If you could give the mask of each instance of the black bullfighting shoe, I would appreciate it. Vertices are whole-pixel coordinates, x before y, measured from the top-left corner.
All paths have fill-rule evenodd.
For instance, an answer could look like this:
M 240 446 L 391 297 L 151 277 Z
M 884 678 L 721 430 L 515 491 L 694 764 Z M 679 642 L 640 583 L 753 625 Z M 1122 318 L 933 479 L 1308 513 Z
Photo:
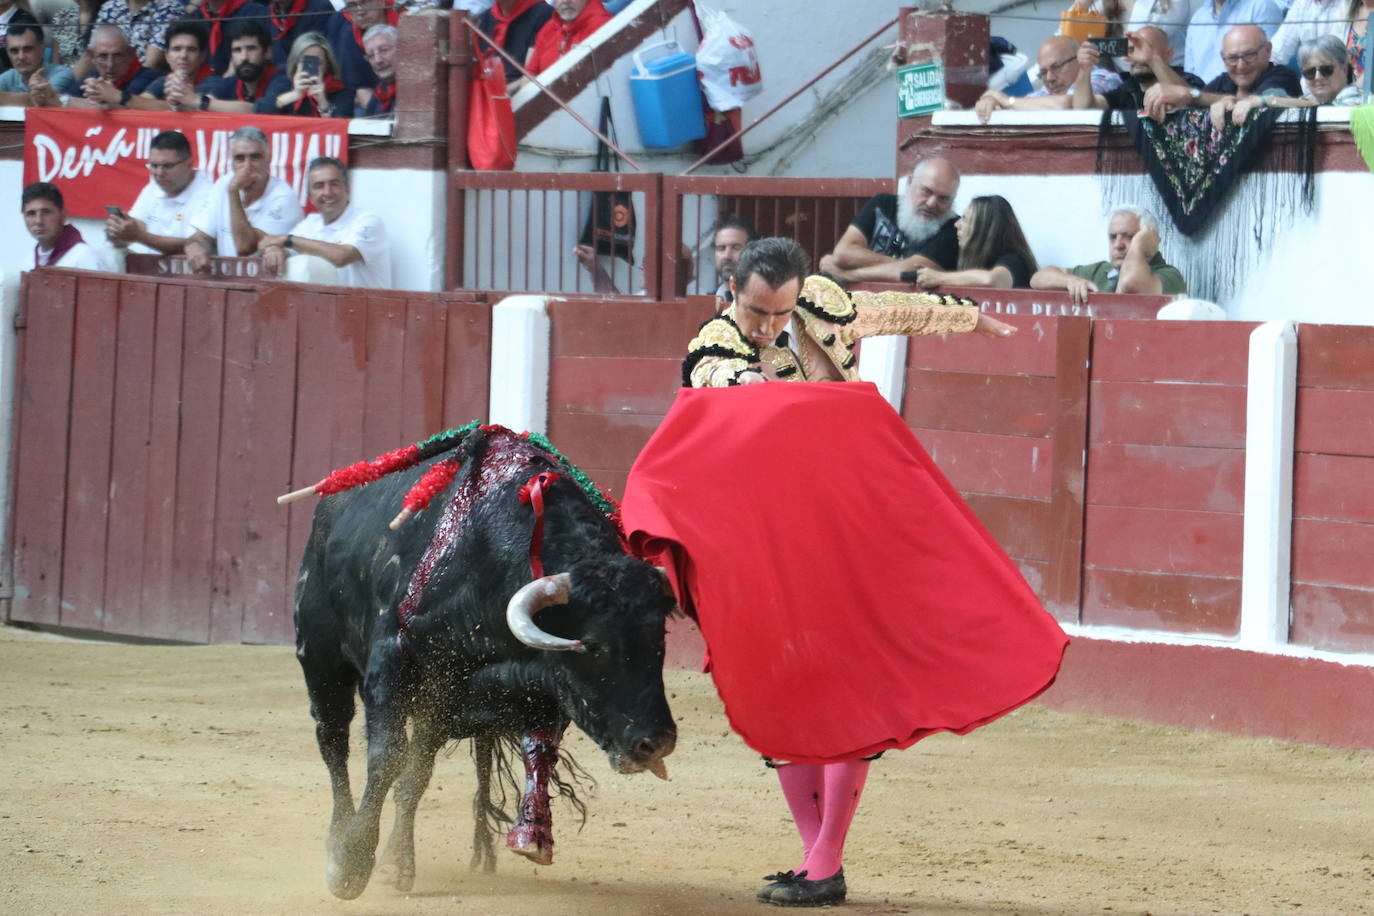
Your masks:
M 756 900 L 760 902 L 770 902 L 773 891 L 781 887 L 792 883 L 803 878 L 807 874 L 804 870 L 797 874 L 789 870 L 764 876 L 763 880 L 771 883 L 767 884 L 756 893 Z
M 789 880 L 778 880 L 766 902 L 778 906 L 815 907 L 832 905 L 845 902 L 847 890 L 842 868 L 827 879 L 815 881 L 805 878 L 805 871 L 792 876 Z

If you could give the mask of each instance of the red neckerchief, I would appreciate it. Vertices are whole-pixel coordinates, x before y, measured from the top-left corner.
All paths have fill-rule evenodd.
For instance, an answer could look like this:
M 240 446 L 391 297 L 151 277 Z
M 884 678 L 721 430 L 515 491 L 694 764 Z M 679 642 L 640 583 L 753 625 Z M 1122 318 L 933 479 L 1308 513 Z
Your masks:
M 142 68 L 141 62 L 135 55 L 123 76 L 118 79 L 113 81 L 113 85 L 117 88 L 122 90 L 125 89 Z
M 83 241 L 81 233 L 72 224 L 65 224 L 59 234 L 54 247 L 46 262 L 48 266 L 54 265 L 72 248 Z M 40 245 L 36 244 L 34 251 L 34 268 L 40 267 Z
M 245 81 L 241 78 L 236 79 L 235 86 L 235 94 L 240 101 L 251 102 L 257 101 L 270 83 L 277 71 L 275 67 L 269 64 L 265 68 L 256 83 L 256 93 L 250 97 L 245 94 Z
M 307 94 L 295 103 L 292 110 L 295 114 L 308 117 L 318 117 L 327 116 L 321 111 L 314 97 Z M 327 75 L 324 79 L 323 87 L 327 98 L 345 88 L 344 82 L 331 75 Z
M 294 27 L 308 4 L 309 0 L 296 0 L 284 18 L 278 18 L 275 4 L 269 5 L 270 20 L 277 30 L 273 41 L 279 40 Z
M 508 29 L 512 22 L 517 19 L 530 9 L 536 6 L 545 0 L 517 0 L 514 8 L 510 14 L 506 14 L 501 11 L 501 0 L 496 0 L 490 9 L 495 24 L 490 33 L 496 44 L 504 48 L 505 40 Z
M 396 94 L 396 81 L 393 79 L 384 84 L 380 83 L 374 88 L 374 95 L 378 102 L 379 111 L 384 112 L 390 112 L 394 105 Z M 543 0 L 535 0 L 535 2 L 543 2 Z
M 394 5 L 394 0 L 385 0 L 385 12 L 386 24 L 396 28 L 399 20 L 399 14 Z M 362 36 L 362 30 L 355 24 L 351 15 L 346 8 L 341 12 L 345 19 L 350 23 L 356 43 L 361 48 L 363 43 Z
M 200 15 L 203 19 L 212 21 L 209 44 L 209 55 L 214 55 L 222 42 L 223 36 L 223 22 L 250 0 L 224 0 L 219 12 L 213 12 L 208 9 L 208 4 L 203 3 L 199 8 Z
M 193 87 L 199 84 L 213 74 L 210 63 L 208 59 L 203 62 L 192 83 Z

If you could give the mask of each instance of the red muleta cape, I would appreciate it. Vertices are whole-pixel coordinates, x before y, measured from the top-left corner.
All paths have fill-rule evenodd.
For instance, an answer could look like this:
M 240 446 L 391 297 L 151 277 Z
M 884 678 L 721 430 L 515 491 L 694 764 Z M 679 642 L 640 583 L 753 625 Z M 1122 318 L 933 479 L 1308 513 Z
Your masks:
M 869 383 L 774 383 L 726 388 L 684 389 L 631 470 L 621 511 L 632 545 L 641 556 L 657 557 L 675 579 L 681 605 L 695 612 L 708 647 L 711 672 L 731 724 L 749 746 L 770 758 L 825 764 L 906 746 L 941 730 L 964 734 L 1032 700 L 1054 681 L 1068 640 L 1011 562 L 931 460 L 902 420 Z

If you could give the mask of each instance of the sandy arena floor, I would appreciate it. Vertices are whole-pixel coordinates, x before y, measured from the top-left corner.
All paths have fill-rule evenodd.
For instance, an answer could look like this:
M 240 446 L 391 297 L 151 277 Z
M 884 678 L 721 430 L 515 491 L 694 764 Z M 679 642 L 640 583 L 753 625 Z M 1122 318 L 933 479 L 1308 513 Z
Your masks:
M 403 895 L 375 881 L 356 902 L 335 901 L 322 883 L 328 791 L 295 661 L 289 648 L 140 646 L 83 641 L 0 627 L 0 764 L 8 782 L 0 796 L 0 912 L 7 914 L 443 914 L 638 916 L 642 914 L 760 914 L 775 911 L 752 901 L 763 873 L 795 866 L 799 847 L 773 777 L 727 728 L 712 686 L 704 674 L 669 672 L 669 690 L 680 729 L 679 749 L 668 762 L 673 781 L 615 776 L 579 732 L 574 751 L 599 782 L 581 833 L 567 807 L 555 802 L 556 862 L 542 869 L 505 852 L 494 877 L 469 872 L 471 766 L 465 748 L 440 761 L 417 826 L 418 875 L 413 893 Z M 876 765 L 848 845 L 849 912 L 856 914 L 1374 913 L 1374 755 L 1064 715 L 1031 707 L 967 737 L 938 736 Z M 355 749 L 355 792 L 362 781 Z

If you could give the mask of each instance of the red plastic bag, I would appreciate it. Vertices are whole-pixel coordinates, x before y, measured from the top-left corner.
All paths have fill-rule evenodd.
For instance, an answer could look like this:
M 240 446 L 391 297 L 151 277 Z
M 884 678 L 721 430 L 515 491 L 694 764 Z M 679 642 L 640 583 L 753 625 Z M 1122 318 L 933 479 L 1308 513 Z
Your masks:
M 478 170 L 510 170 L 514 167 L 516 151 L 516 132 L 512 106 L 507 90 L 503 65 L 495 55 L 478 56 L 474 67 L 469 96 L 467 142 L 467 150 L 471 168 Z

